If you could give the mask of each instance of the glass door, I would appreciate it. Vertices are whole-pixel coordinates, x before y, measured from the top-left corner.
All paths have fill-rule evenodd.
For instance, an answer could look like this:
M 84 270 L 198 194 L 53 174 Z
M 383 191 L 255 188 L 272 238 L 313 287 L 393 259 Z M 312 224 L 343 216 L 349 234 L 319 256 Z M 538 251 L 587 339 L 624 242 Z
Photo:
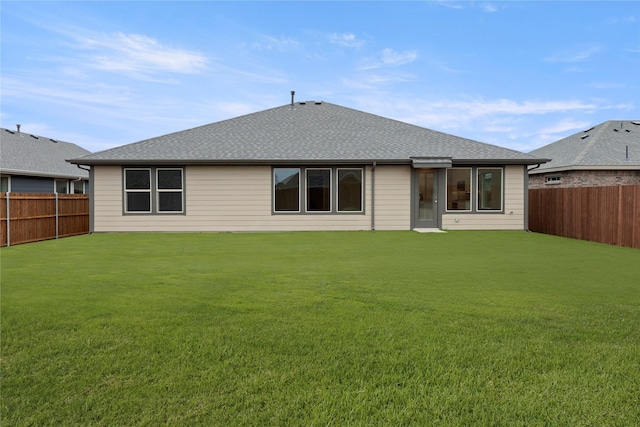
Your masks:
M 438 212 L 437 205 L 438 201 L 437 194 L 437 171 L 433 169 L 417 169 L 417 199 L 415 217 L 416 219 L 415 228 L 438 228 Z

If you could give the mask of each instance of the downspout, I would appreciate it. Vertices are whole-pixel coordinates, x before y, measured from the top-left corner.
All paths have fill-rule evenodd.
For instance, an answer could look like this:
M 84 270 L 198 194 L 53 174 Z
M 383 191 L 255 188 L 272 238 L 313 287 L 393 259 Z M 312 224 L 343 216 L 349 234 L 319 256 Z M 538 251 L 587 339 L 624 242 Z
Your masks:
M 89 180 L 88 182 L 89 188 L 85 190 L 89 197 L 89 233 L 94 233 L 94 192 L 93 185 L 94 181 L 93 176 L 93 168 L 89 167 L 90 168 L 85 168 L 78 164 L 76 165 L 79 169 L 84 170 L 89 172 Z
M 374 231 L 375 229 L 375 174 L 376 162 L 374 161 L 372 165 L 371 190 L 371 230 Z
M 10 215 L 10 194 L 8 191 L 5 193 L 6 199 L 6 231 L 7 247 L 11 246 L 11 236 Z
M 536 169 L 540 167 L 542 163 L 538 163 L 536 166 L 529 169 L 525 168 L 524 176 L 525 186 L 524 184 L 525 189 L 524 198 L 524 232 L 530 232 L 529 227 L 529 172 Z

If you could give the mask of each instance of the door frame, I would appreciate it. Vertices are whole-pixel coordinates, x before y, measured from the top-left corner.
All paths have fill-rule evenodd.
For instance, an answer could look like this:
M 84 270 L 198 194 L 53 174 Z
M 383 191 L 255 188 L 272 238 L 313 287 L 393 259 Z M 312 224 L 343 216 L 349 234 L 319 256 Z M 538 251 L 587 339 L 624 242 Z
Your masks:
M 418 228 L 436 228 L 440 229 L 442 225 L 442 216 L 444 212 L 445 204 L 445 178 L 446 180 L 445 168 L 413 168 L 411 180 L 411 229 Z M 426 225 L 420 223 L 419 219 L 419 177 L 420 171 L 431 170 L 434 172 L 435 187 L 434 192 L 435 197 L 434 204 L 434 219 L 431 225 Z

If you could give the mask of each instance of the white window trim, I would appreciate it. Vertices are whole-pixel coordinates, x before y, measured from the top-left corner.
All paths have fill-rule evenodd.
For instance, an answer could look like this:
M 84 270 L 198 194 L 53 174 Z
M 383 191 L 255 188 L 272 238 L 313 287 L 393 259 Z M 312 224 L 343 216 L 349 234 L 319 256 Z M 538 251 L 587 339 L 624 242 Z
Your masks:
M 476 212 L 496 212 L 504 210 L 504 184 L 505 186 L 504 177 L 504 169 L 501 167 L 477 167 L 475 176 L 476 180 Z M 500 191 L 500 195 L 501 199 L 500 208 L 494 209 L 496 208 L 487 209 L 489 208 L 481 209 L 480 206 L 480 184 L 478 176 L 481 170 L 500 170 L 501 186 Z
M 124 199 L 124 212 L 128 214 L 148 214 L 152 213 L 152 208 L 153 204 L 151 199 L 152 195 L 153 182 L 151 180 L 152 177 L 151 168 L 124 168 L 123 175 L 124 183 L 123 181 Z M 143 170 L 149 172 L 150 188 L 148 189 L 127 189 L 127 181 L 126 183 L 127 174 L 126 172 L 131 170 Z M 128 199 L 127 194 L 128 192 L 149 193 L 150 201 L 150 207 L 148 211 L 128 211 Z
M 470 180 L 469 185 L 470 191 L 473 191 L 474 183 L 473 168 L 459 167 L 452 167 L 446 169 L 445 178 L 445 212 L 457 213 L 468 212 L 473 212 L 473 208 L 472 203 L 473 197 L 470 197 L 469 202 L 469 209 L 448 209 L 449 202 L 448 197 L 449 197 L 448 190 L 449 183 L 448 180 L 448 170 L 469 170 L 469 178 Z
M 155 183 L 156 201 L 155 201 L 157 214 L 175 214 L 184 213 L 185 204 L 184 195 L 184 169 L 179 167 L 169 168 L 159 167 L 155 169 Z M 170 170 L 179 170 L 181 173 L 181 189 L 159 189 L 158 184 L 159 180 L 158 175 L 160 171 L 167 171 Z M 181 210 L 161 211 L 160 208 L 160 200 L 159 193 L 164 192 L 170 192 L 174 193 L 179 191 L 181 194 Z M 152 189 L 154 186 L 152 182 Z
M 305 198 L 305 213 L 314 214 L 329 214 L 333 212 L 333 169 L 329 167 L 327 168 L 305 168 L 304 190 Z M 309 181 L 308 176 L 308 171 L 319 170 L 329 171 L 329 210 L 309 210 L 309 206 L 308 185 Z
M 336 192 L 335 190 L 336 198 L 336 212 L 341 213 L 364 213 L 364 202 L 365 204 L 364 195 L 364 168 L 336 168 Z M 360 201 L 361 209 L 358 211 L 353 211 L 339 210 L 339 183 L 340 185 L 339 178 L 339 170 L 360 170 Z
M 544 184 L 547 185 L 557 185 L 562 183 L 562 176 L 558 175 L 552 175 L 550 176 L 545 176 L 544 179 Z
M 84 180 L 80 180 L 78 181 L 74 180 L 73 183 L 73 194 L 85 194 L 85 187 Z M 75 192 L 77 184 L 81 185 L 81 191 L 82 192 L 78 193 Z
M 66 179 L 54 179 L 54 193 L 59 194 L 70 194 L 69 191 L 69 181 Z M 58 190 L 58 183 L 60 182 L 64 182 L 65 184 L 65 191 L 64 193 L 60 193 Z
M 11 176 L 9 175 L 3 175 L 0 177 L 8 179 L 7 180 L 7 191 L 5 192 L 10 193 L 11 191 Z
M 298 209 L 294 211 L 295 210 L 276 210 L 276 188 L 275 190 L 276 182 L 276 170 L 281 169 L 292 169 L 298 171 L 298 194 L 300 192 L 300 188 L 303 180 L 300 167 L 274 167 L 272 170 L 272 183 L 271 187 L 272 195 L 272 207 L 273 213 L 280 214 L 292 214 L 301 213 L 301 200 L 300 193 L 298 196 Z

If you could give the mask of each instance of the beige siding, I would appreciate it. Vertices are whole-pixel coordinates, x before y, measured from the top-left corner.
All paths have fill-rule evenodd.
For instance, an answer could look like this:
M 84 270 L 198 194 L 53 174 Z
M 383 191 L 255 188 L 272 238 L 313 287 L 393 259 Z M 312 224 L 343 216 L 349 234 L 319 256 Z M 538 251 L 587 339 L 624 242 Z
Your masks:
M 523 165 L 505 166 L 504 213 L 492 214 L 444 213 L 442 220 L 442 228 L 453 230 L 483 230 L 481 229 L 522 230 L 525 228 L 524 178 L 525 169 Z
M 365 168 L 365 214 L 310 214 L 302 215 L 272 214 L 271 166 L 190 166 L 185 169 L 186 215 L 123 215 L 122 168 L 118 166 L 96 166 L 94 170 L 94 232 L 166 231 L 183 232 L 231 231 L 304 231 L 327 230 L 370 230 L 372 226 L 372 167 Z M 413 169 L 409 166 L 385 166 L 375 167 L 375 194 L 374 221 L 376 230 L 409 230 L 411 222 L 411 176 Z M 497 214 L 444 213 L 442 220 L 442 229 L 524 229 L 524 166 L 506 166 L 505 171 L 505 212 Z
M 411 219 L 411 178 L 412 168 L 409 166 L 377 166 L 375 172 L 375 230 L 409 230 Z
M 194 232 L 219 231 L 302 231 L 325 230 L 369 230 L 371 226 L 370 208 L 371 182 L 370 167 L 365 170 L 365 214 L 311 214 L 303 215 L 271 214 L 271 166 L 190 166 L 185 169 L 186 215 L 123 215 L 122 200 L 122 168 L 97 166 L 94 174 L 96 184 L 94 188 L 95 205 L 94 216 L 94 232 L 158 231 Z

